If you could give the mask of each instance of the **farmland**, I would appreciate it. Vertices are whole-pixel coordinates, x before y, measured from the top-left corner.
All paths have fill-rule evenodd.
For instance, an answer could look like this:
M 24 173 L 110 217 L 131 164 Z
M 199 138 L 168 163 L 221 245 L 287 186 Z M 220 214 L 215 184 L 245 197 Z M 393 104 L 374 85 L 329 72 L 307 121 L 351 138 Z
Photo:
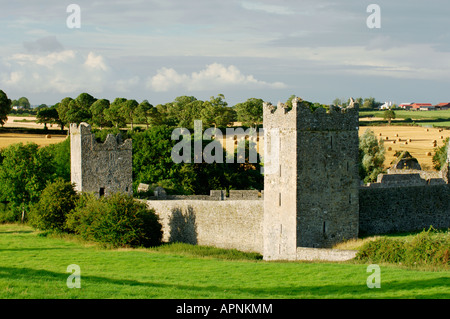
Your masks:
M 0 131 L 0 149 L 4 148 L 12 144 L 19 143 L 23 143 L 32 142 L 37 144 L 40 146 L 46 146 L 52 144 L 61 142 L 67 138 L 67 136 L 58 131 L 57 134 L 53 134 L 53 130 L 47 134 L 40 134 L 44 132 L 38 132 L 37 129 L 44 129 L 44 124 L 35 123 L 36 117 L 21 117 L 9 116 L 7 121 L 4 126 L 7 132 Z M 16 130 L 13 128 L 28 129 L 36 132 L 36 134 L 32 134 L 26 133 L 20 130 Z M 57 127 L 51 127 L 51 129 L 55 129 Z

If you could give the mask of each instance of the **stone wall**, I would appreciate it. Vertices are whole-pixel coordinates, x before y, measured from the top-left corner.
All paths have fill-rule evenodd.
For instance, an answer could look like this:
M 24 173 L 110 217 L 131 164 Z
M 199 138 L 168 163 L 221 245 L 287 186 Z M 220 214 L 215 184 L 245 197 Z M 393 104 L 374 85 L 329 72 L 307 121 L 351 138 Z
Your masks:
M 122 142 L 120 135 L 116 136 L 109 134 L 104 143 L 98 143 L 91 131 L 90 125 L 86 123 L 81 123 L 78 127 L 75 123 L 70 125 L 71 152 L 71 180 L 75 185 L 75 189 L 80 192 L 92 192 L 100 196 L 104 195 L 106 196 L 118 191 L 132 195 L 132 143 L 131 139 Z
M 163 228 L 163 242 L 181 242 L 230 249 L 237 249 L 242 251 L 263 253 L 263 200 L 228 200 L 224 201 L 212 200 L 146 200 L 145 202 L 149 208 L 153 208 L 159 217 Z
M 435 228 L 450 228 L 450 186 L 446 184 L 443 185 L 405 186 L 397 187 L 361 187 L 359 194 L 359 231 L 360 235 L 366 235 L 396 232 L 419 231 L 424 229 L 428 229 L 431 225 Z

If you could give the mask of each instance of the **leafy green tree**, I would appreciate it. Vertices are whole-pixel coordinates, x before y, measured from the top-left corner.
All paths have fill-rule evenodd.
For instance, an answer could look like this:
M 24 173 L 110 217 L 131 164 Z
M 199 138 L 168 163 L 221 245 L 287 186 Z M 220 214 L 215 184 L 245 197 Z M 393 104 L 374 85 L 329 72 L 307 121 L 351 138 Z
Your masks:
M 396 115 L 394 111 L 390 109 L 384 111 L 383 116 L 385 120 L 388 120 L 388 124 L 390 125 L 392 120 L 396 118 Z
M 2 155 L 3 159 L 0 165 L 0 201 L 5 202 L 9 202 L 13 208 L 23 214 L 28 211 L 29 205 L 38 201 L 40 194 L 45 187 L 47 183 L 53 181 L 55 177 L 55 170 L 51 155 L 46 148 L 39 148 L 38 144 L 30 143 L 25 144 L 20 143 L 18 144 L 13 144 L 2 150 Z
M 106 118 L 105 111 L 110 108 L 110 104 L 109 100 L 105 99 L 97 99 L 90 107 L 90 111 L 92 116 L 91 121 L 91 123 L 101 128 L 106 127 L 111 127 L 112 125 L 111 121 L 107 120 Z
M 31 106 L 29 101 L 28 98 L 24 97 L 20 97 L 22 98 L 19 98 L 18 102 L 18 106 L 20 106 L 24 108 L 25 109 L 30 109 L 30 105 Z
M 380 139 L 378 141 L 375 135 L 372 130 L 367 129 L 359 139 L 359 161 L 360 165 L 359 170 L 360 178 L 366 183 L 372 182 L 376 181 L 378 174 L 384 172 L 385 151 L 384 142 Z
M 126 122 L 131 124 L 131 129 L 133 129 L 133 125 L 137 117 L 137 109 L 139 105 L 137 101 L 133 99 L 129 99 L 122 103 L 122 107 L 121 108 L 125 118 Z
M 48 145 L 43 148 L 47 153 L 49 153 L 52 159 L 52 165 L 54 169 L 55 178 L 60 178 L 67 182 L 71 180 L 71 169 L 70 164 L 71 166 L 70 153 L 70 138 L 66 138 L 65 140 L 61 142 Z
M 125 115 L 123 111 L 123 104 L 128 100 L 124 98 L 116 98 L 111 104 L 109 108 L 104 110 L 105 118 L 106 120 L 111 122 L 116 128 L 121 128 L 126 126 L 126 119 Z
M 91 95 L 87 93 L 82 93 L 75 98 L 75 99 L 80 107 L 85 110 L 88 111 L 93 103 L 98 99 L 95 98 Z
M 137 132 L 133 134 L 133 185 L 136 190 L 138 183 L 157 184 L 167 180 L 173 181 L 174 188 L 173 192 L 184 193 L 178 182 L 180 176 L 181 164 L 174 163 L 171 157 L 171 152 L 173 147 L 178 141 L 171 141 L 172 127 L 164 126 L 152 126 L 143 132 Z
M 204 127 L 211 127 L 212 125 L 216 126 L 226 126 L 230 123 L 233 116 L 229 116 L 233 111 L 228 111 L 227 116 L 228 117 L 224 117 L 226 110 L 228 110 L 227 103 L 223 94 L 218 94 L 217 97 L 212 96 L 209 101 L 205 101 L 203 104 L 203 108 L 200 112 L 200 118 L 202 121 Z
M 66 220 L 68 215 L 76 206 L 78 199 L 78 195 L 74 189 L 74 185 L 70 182 L 65 181 L 62 179 L 57 179 L 55 182 L 48 184 L 42 192 L 38 202 L 32 206 L 30 213 L 29 220 L 30 224 L 38 229 L 42 230 L 65 231 L 66 229 Z
M 69 109 L 69 105 L 73 99 L 71 97 L 67 97 L 63 99 L 57 104 L 56 103 L 56 107 L 59 117 L 63 124 L 67 126 L 70 125 L 70 121 L 67 115 Z
M 155 110 L 152 104 L 150 104 L 147 100 L 143 100 L 138 106 L 136 110 L 136 121 L 141 124 L 145 124 L 148 129 L 149 125 L 152 121 L 152 116 Z
M 0 90 L 0 125 L 3 127 L 7 120 L 7 115 L 11 110 L 11 100 L 9 99 L 4 91 Z
M 237 120 L 243 123 L 243 125 L 255 127 L 258 123 L 262 123 L 263 119 L 263 100 L 255 98 L 250 98 L 245 102 L 236 104 L 233 108 L 236 112 L 237 116 Z
M 45 129 L 47 129 L 47 123 L 53 124 L 57 124 L 61 125 L 61 129 L 63 129 L 64 125 L 60 119 L 56 107 L 43 107 L 38 110 L 37 115 L 36 114 L 37 123 L 44 123 Z
M 79 100 L 73 99 L 75 100 L 71 100 L 68 106 L 68 109 L 65 115 L 65 118 L 68 123 L 74 123 L 79 124 L 82 122 L 90 122 L 92 116 L 89 109 L 86 109 L 83 105 Z

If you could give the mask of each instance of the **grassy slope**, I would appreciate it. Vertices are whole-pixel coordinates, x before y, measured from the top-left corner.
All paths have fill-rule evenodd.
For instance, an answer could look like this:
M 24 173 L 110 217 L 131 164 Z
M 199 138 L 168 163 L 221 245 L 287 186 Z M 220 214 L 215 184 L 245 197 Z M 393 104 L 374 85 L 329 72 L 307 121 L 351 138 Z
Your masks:
M 291 298 L 450 298 L 450 272 L 412 271 L 393 266 L 381 266 L 381 289 L 369 289 L 366 284 L 367 276 L 367 265 L 348 263 L 265 262 L 246 255 L 240 260 L 228 260 L 220 258 L 202 258 L 163 249 L 107 250 L 90 247 L 74 241 L 39 236 L 31 228 L 14 225 L 0 225 L 0 298 L 95 298 L 99 299 L 114 298 L 164 298 L 168 299 L 189 298 L 264 298 L 286 299 Z M 66 271 L 69 264 L 78 264 L 81 269 L 81 289 L 68 289 L 65 283 L 69 275 Z

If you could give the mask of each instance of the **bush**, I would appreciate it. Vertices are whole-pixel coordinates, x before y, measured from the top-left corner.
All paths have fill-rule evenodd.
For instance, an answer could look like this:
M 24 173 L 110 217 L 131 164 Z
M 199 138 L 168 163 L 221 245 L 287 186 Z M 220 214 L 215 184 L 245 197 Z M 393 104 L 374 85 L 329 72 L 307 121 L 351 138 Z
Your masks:
M 61 179 L 57 179 L 54 183 L 49 184 L 43 191 L 38 202 L 32 206 L 30 213 L 29 220 L 31 225 L 41 230 L 53 230 L 62 231 L 66 230 L 66 218 L 70 211 L 75 208 L 78 197 L 77 193 L 75 192 L 73 184 L 72 184 Z
M 364 245 L 357 255 L 357 259 L 362 260 L 368 260 L 372 262 L 383 262 L 396 263 L 401 262 L 404 258 L 405 249 L 404 244 L 401 240 L 383 237 L 376 240 L 368 242 Z
M 430 227 L 428 231 L 423 231 L 414 236 L 409 240 L 396 239 L 383 237 L 366 243 L 357 254 L 356 259 L 363 261 L 378 263 L 382 262 L 391 263 L 401 263 L 412 266 L 427 265 L 448 267 L 450 264 L 449 258 L 450 242 L 450 233 L 440 232 Z
M 18 222 L 20 219 L 21 213 L 20 215 L 18 210 L 13 208 L 12 205 L 5 203 L 0 202 L 0 224 L 5 223 L 9 223 Z
M 80 235 L 84 239 L 101 243 L 103 246 L 118 247 L 133 247 L 142 246 L 147 247 L 160 245 L 162 237 L 162 227 L 158 221 L 158 217 L 153 210 L 149 210 L 145 204 L 135 201 L 132 197 L 125 194 L 117 193 L 107 197 L 103 197 L 99 199 L 92 195 L 83 195 L 76 209 L 68 216 L 67 225 L 69 229 Z

